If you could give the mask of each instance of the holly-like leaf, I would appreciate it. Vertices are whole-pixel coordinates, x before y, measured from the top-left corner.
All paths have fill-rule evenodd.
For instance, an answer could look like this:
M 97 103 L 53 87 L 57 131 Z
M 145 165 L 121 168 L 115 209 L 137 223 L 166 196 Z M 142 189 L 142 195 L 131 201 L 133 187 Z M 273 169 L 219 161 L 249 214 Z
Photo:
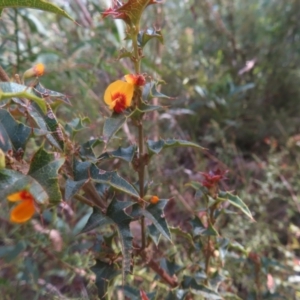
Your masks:
M 177 265 L 173 259 L 173 261 L 162 258 L 160 261 L 160 266 L 167 271 L 168 274 L 172 276 L 176 274 L 185 267 L 183 266 Z
M 154 300 L 156 293 L 157 292 L 147 293 L 144 292 L 144 290 L 142 294 L 141 291 L 132 287 L 133 286 L 126 285 L 124 286 L 117 286 L 116 288 L 124 293 L 125 296 L 129 298 L 127 299 L 134 300 Z M 142 295 L 144 296 L 141 296 Z
M 63 10 L 57 6 L 47 1 L 43 0 L 4 0 L 0 1 L 0 11 L 4 8 L 10 7 L 17 8 L 23 7 L 45 11 L 57 14 L 65 17 L 73 21 L 74 21 L 69 14 L 68 14 Z
M 255 221 L 251 213 L 251 212 L 247 206 L 239 197 L 228 192 L 220 191 L 219 194 L 219 196 L 217 200 L 226 201 L 226 200 L 231 204 L 239 209 L 247 216 L 253 221 Z
M 123 48 L 122 47 L 119 51 L 119 53 L 117 59 L 118 60 L 123 59 L 121 58 L 132 57 L 133 55 L 132 51 L 128 51 L 127 49 Z
M 33 101 L 38 105 L 42 112 L 46 113 L 46 104 L 45 100 L 35 95 L 35 94 L 32 89 L 32 87 L 30 87 L 12 82 L 0 82 L 0 102 L 3 100 L 7 99 L 16 98 L 25 98 Z M 23 106 L 26 106 L 26 103 L 23 103 Z M 18 101 L 18 103 L 22 103 L 22 101 Z M 1 6 L 1 1 L 0 3 L 0 8 Z
M 158 30 L 154 28 L 148 28 L 148 29 L 140 31 L 138 35 L 138 41 L 139 47 L 143 47 L 142 48 L 147 44 L 147 42 L 154 38 L 158 39 L 161 43 L 162 45 L 164 42 L 164 40 L 160 29 Z
M 99 160 L 109 159 L 118 158 L 124 160 L 128 162 L 132 162 L 132 161 L 137 149 L 137 145 L 133 145 L 126 148 L 119 147 L 117 150 L 111 151 L 106 152 L 100 155 Z
M 96 277 L 96 281 L 95 283 L 98 289 L 98 295 L 100 299 L 104 299 L 106 295 L 108 286 L 109 285 L 109 281 L 115 277 L 119 274 L 119 270 L 114 266 L 116 265 L 106 263 L 99 260 L 96 260 L 96 264 L 92 267 L 91 266 L 91 271 L 95 273 Z
M 66 159 L 60 157 L 59 159 L 55 158 L 53 153 L 48 153 L 41 147 L 35 154 L 32 158 L 28 175 L 33 178 L 42 186 L 44 190 L 48 195 L 50 204 L 55 204 L 61 201 L 62 199 L 58 183 L 58 171 Z
M 88 180 L 84 180 L 74 181 L 70 179 L 67 179 L 65 186 L 65 197 L 64 197 L 66 201 L 72 198 L 82 187 L 86 182 Z
M 71 105 L 71 103 L 68 97 L 64 94 L 54 91 L 50 90 L 46 88 L 39 82 L 33 87 L 33 91 L 38 97 L 43 98 L 47 98 L 47 100 L 51 100 L 52 102 L 57 101 L 62 102 L 68 105 Z
M 122 260 L 122 267 L 123 279 L 125 276 L 125 274 L 131 272 L 131 261 L 132 245 L 132 241 L 133 237 L 130 231 L 130 227 L 129 225 L 132 219 L 128 214 L 126 214 L 124 210 L 128 207 L 134 204 L 133 202 L 121 202 L 113 199 L 108 207 L 106 215 L 116 224 L 122 248 L 123 259 Z
M 122 127 L 126 120 L 126 116 L 123 114 L 118 114 L 114 113 L 110 118 L 106 118 L 104 123 L 103 132 L 103 136 L 106 143 L 108 143 L 113 136 L 118 132 L 118 130 Z
M 103 225 L 108 225 L 113 223 L 113 221 L 101 212 L 99 208 L 95 208 L 94 206 L 93 211 L 84 227 L 81 231 L 81 233 L 87 232 L 92 230 L 98 227 L 105 226 Z
M 200 146 L 199 145 L 192 142 L 186 141 L 185 140 L 169 139 L 165 140 L 161 139 L 158 141 L 147 140 L 146 144 L 148 149 L 149 155 L 151 156 L 154 154 L 158 154 L 164 149 L 174 147 L 193 147 L 201 149 L 205 149 Z
M 191 246 L 194 248 L 195 247 L 194 242 L 192 236 L 188 233 L 183 231 L 181 228 L 177 227 L 171 227 L 169 228 L 171 233 L 177 236 L 183 237 L 189 244 Z
M 194 219 L 190 221 L 193 229 L 193 236 L 195 237 L 200 235 L 203 236 L 219 236 L 219 235 L 216 229 L 210 224 L 209 223 L 208 227 L 205 227 L 202 222 L 198 217 L 195 217 Z
M 140 106 L 135 108 L 136 109 L 129 114 L 131 115 L 128 115 L 128 119 L 130 117 L 132 119 L 139 119 L 141 115 L 145 114 L 145 113 L 154 111 L 162 109 L 162 107 L 160 106 L 145 104 L 147 103 L 142 102 Z
M 92 139 L 85 143 L 81 145 L 79 150 L 80 156 L 86 159 L 97 160 L 96 157 L 94 150 L 95 147 L 99 145 L 104 144 L 104 142 L 102 138 L 97 138 L 99 139 Z
M 151 224 L 148 228 L 149 234 L 152 240 L 155 243 L 156 247 L 159 243 L 159 239 L 160 241 L 161 234 L 160 232 L 154 224 Z
M 146 83 L 146 85 L 144 87 L 142 96 L 143 100 L 149 100 L 153 98 L 157 98 L 174 99 L 171 97 L 163 94 L 157 90 L 157 86 L 163 83 L 166 83 L 163 81 L 153 81 Z
M 95 182 L 103 183 L 108 185 L 114 188 L 115 189 L 134 197 L 139 198 L 139 195 L 135 188 L 129 183 L 124 179 L 118 175 L 119 174 L 115 171 L 107 171 L 99 169 L 96 165 L 92 164 L 89 171 L 91 179 Z
M 89 118 L 85 117 L 81 118 L 76 118 L 72 120 L 65 125 L 65 129 L 67 133 L 68 132 L 71 138 L 73 139 L 78 132 L 82 130 L 87 128 L 87 126 L 90 122 Z
M 153 224 L 161 234 L 171 242 L 172 242 L 171 237 L 170 231 L 164 216 L 164 211 L 163 213 L 164 208 L 168 202 L 169 201 L 165 199 L 161 199 L 158 203 L 148 205 L 146 209 L 142 209 L 137 203 L 133 206 L 131 215 L 132 217 L 136 217 L 142 215 L 144 216 L 153 222 Z
M 15 151 L 21 149 L 25 150 L 25 146 L 31 133 L 31 128 L 21 123 L 16 121 L 8 111 L 0 108 L 0 148 L 6 152 L 11 149 Z
M 28 111 L 28 112 L 30 116 L 35 122 L 39 127 L 41 129 L 46 133 L 45 135 L 50 144 L 56 148 L 61 151 L 63 151 L 64 147 L 64 138 L 61 127 L 60 126 L 56 117 L 49 104 L 46 104 L 47 108 L 47 114 L 44 114 L 43 112 L 37 105 L 33 104 L 32 109 Z
M 223 298 L 215 291 L 202 284 L 198 284 L 194 278 L 188 276 L 184 276 L 183 282 L 182 283 L 182 287 L 186 289 L 188 289 L 193 293 L 191 294 L 197 295 L 213 300 L 222 300 Z

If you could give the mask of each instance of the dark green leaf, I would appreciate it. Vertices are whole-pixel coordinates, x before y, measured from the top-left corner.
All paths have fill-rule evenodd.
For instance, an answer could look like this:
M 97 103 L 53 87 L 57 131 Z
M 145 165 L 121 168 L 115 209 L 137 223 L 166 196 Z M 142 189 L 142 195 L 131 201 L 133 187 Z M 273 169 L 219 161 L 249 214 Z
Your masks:
M 111 219 L 104 215 L 103 214 L 98 208 L 93 208 L 93 211 L 88 220 L 86 224 L 80 233 L 82 233 L 90 231 L 98 227 L 100 227 L 104 225 L 108 225 L 114 223 Z
M 127 50 L 128 49 L 122 48 L 119 50 L 119 53 L 117 59 L 118 60 L 123 59 L 121 58 L 132 57 L 133 55 L 133 53 L 132 52 Z
M 71 103 L 68 97 L 65 95 L 58 92 L 47 89 L 39 82 L 33 87 L 33 91 L 38 97 L 43 98 L 47 98 L 48 102 L 49 100 L 53 101 L 58 100 L 56 101 L 62 102 L 66 104 L 71 105 Z
M 207 228 L 203 225 L 202 221 L 197 217 L 195 217 L 192 221 L 191 219 L 191 223 L 193 230 L 193 236 L 195 237 L 200 235 L 203 236 L 217 236 L 219 235 L 215 228 L 210 224 L 209 225 Z
M 144 87 L 142 96 L 143 100 L 149 100 L 153 98 L 160 98 L 173 99 L 173 98 L 168 96 L 161 93 L 157 90 L 157 86 L 163 83 L 166 83 L 163 81 L 158 81 L 156 82 L 152 81 L 148 83 L 144 86 Z
M 62 151 L 64 147 L 64 138 L 61 127 L 57 120 L 55 115 L 52 110 L 51 108 L 47 103 L 47 114 L 44 114 L 38 106 L 33 104 L 31 110 L 29 110 L 29 114 L 35 122 L 39 127 L 41 129 L 44 131 L 47 139 L 51 144 L 53 146 L 57 148 L 58 150 Z
M 103 144 L 105 142 L 100 138 L 98 139 L 94 139 L 90 140 L 87 142 L 81 145 L 80 148 L 79 152 L 81 156 L 81 157 L 89 159 L 96 160 L 96 157 L 93 148 L 94 148 L 99 145 Z
M 122 127 L 126 120 L 126 116 L 123 114 L 115 114 L 115 113 L 110 117 L 112 118 L 106 118 L 105 121 L 103 129 L 103 136 L 106 143 L 108 143 L 112 137 L 116 134 L 118 130 Z
M 15 245 L 13 246 L 0 246 L 0 258 L 2 258 L 8 263 L 12 261 L 17 258 L 18 255 L 26 249 L 26 242 L 22 240 Z
M 119 274 L 119 272 L 113 264 L 109 264 L 101 261 L 100 260 L 96 260 L 96 265 L 92 266 L 90 270 L 96 274 L 96 285 L 98 289 L 98 295 L 100 299 L 104 299 L 106 295 L 108 286 L 109 285 L 109 281 L 115 277 Z
M 164 258 L 162 258 L 160 262 L 160 266 L 167 271 L 168 274 L 172 276 L 178 273 L 178 272 L 184 268 L 184 266 L 180 266 L 175 263 L 175 261 L 171 261 Z
M 174 228 L 176 227 L 171 227 L 169 228 L 171 233 L 177 235 L 175 236 L 180 236 L 187 240 L 187 242 L 188 242 L 190 246 L 195 247 L 194 242 L 191 235 L 188 233 L 182 230 L 182 229 L 178 227 Z
M 154 28 L 148 28 L 148 29 L 140 31 L 138 35 L 138 41 L 139 47 L 143 47 L 142 48 L 146 45 L 148 41 L 154 38 L 158 39 L 163 45 L 164 41 L 163 37 L 161 33 L 161 30 L 157 30 Z
M 117 286 L 116 288 L 121 291 L 125 293 L 123 294 L 131 300 L 141 300 L 140 291 L 141 290 L 139 290 L 127 285 L 123 286 Z M 153 293 L 146 293 L 147 297 L 151 300 L 155 298 L 156 292 L 151 292 Z
M 187 141 L 183 140 L 172 139 L 164 140 L 162 139 L 158 141 L 147 140 L 147 147 L 150 155 L 157 154 L 161 152 L 161 150 L 168 148 L 175 147 L 180 147 L 178 146 L 185 147 L 195 147 L 200 149 L 204 149 L 202 147 L 192 142 Z
M 63 157 L 58 159 L 54 157 L 54 154 L 46 152 L 43 148 L 40 148 L 35 154 L 31 161 L 30 169 L 28 173 L 31 177 L 35 179 L 43 188 L 47 194 L 49 198 L 50 204 L 55 204 L 61 201 L 62 199 L 58 183 L 58 170 L 63 164 L 65 160 Z
M 129 183 L 124 179 L 118 175 L 119 174 L 115 171 L 107 171 L 99 169 L 96 165 L 92 164 L 90 168 L 90 176 L 93 180 L 93 181 L 106 184 L 114 188 L 115 189 L 137 198 L 139 198 L 139 195 L 135 188 Z
M 8 152 L 6 151 L 11 150 L 17 151 L 21 149 L 25 150 L 25 146 L 28 139 L 31 133 L 31 128 L 21 123 L 16 121 L 8 111 L 0 109 L 0 147 L 3 151 Z
M 76 118 L 69 122 L 65 125 L 65 129 L 69 134 L 72 139 L 75 137 L 76 133 L 77 133 L 82 130 L 86 128 L 87 128 L 87 126 L 90 122 L 89 118 L 85 117 L 83 118 Z
M 87 180 L 74 181 L 70 179 L 67 179 L 65 186 L 65 199 L 66 201 L 72 198 L 82 187 L 86 182 Z
M 160 232 L 154 224 L 151 224 L 148 228 L 149 234 L 152 240 L 155 243 L 156 247 L 159 243 L 159 239 L 160 241 L 161 234 Z
M 193 294 L 202 296 L 212 300 L 222 300 L 223 298 L 215 291 L 202 284 L 198 284 L 194 278 L 186 276 L 185 275 L 182 284 L 183 288 L 188 289 L 193 293 Z
M 0 7 L 1 11 L 4 8 L 9 7 L 18 8 L 23 7 L 45 11 L 55 13 L 55 14 L 63 16 L 73 21 L 75 21 L 66 12 L 57 6 L 47 1 L 43 0 L 2 0 L 0 3 Z
M 239 209 L 247 216 L 253 221 L 254 221 L 253 217 L 248 207 L 247 206 L 239 197 L 228 192 L 226 192 L 220 191 L 218 200 L 228 200 L 230 204 L 231 204 Z
M 126 148 L 119 147 L 117 150 L 111 151 L 106 152 L 100 155 L 99 160 L 106 159 L 118 158 L 124 160 L 128 162 L 132 162 L 132 161 L 137 149 L 137 145 L 133 145 Z

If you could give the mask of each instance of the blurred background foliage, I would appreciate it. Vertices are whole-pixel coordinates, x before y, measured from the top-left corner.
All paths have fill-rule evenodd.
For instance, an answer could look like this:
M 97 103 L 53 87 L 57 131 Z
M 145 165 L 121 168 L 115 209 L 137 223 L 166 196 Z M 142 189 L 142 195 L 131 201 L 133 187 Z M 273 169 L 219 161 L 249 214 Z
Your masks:
M 198 178 L 198 172 L 218 167 L 231 170 L 223 188 L 236 191 L 252 210 L 257 223 L 250 223 L 239 216 L 227 216 L 222 225 L 222 233 L 241 243 L 248 250 L 260 257 L 262 266 L 260 277 L 262 290 L 266 291 L 264 299 L 276 298 L 276 292 L 290 300 L 300 297 L 300 205 L 299 197 L 300 185 L 299 135 L 300 119 L 300 2 L 296 0 L 184 0 L 174 0 L 148 8 L 143 21 L 144 26 L 161 28 L 164 38 L 164 47 L 156 40 L 151 40 L 145 50 L 143 71 L 153 78 L 165 80 L 167 84 L 161 86 L 162 92 L 176 98 L 170 102 L 162 102 L 167 108 L 159 114 L 153 114 L 147 121 L 148 137 L 154 139 L 172 137 L 193 140 L 209 150 L 200 154 L 190 150 L 168 151 L 166 156 L 161 156 L 149 170 L 154 176 L 153 190 L 168 197 L 170 193 L 176 198 L 167 209 L 166 214 L 171 224 L 184 226 L 184 214 L 178 213 L 178 209 L 184 212 L 182 204 L 176 197 L 180 193 L 196 207 L 191 192 L 182 187 L 188 180 Z M 112 81 L 132 71 L 132 65 L 125 59 L 117 61 L 118 51 L 127 44 L 122 23 L 101 17 L 101 12 L 110 5 L 110 1 L 90 0 L 52 1 L 61 6 L 78 22 L 80 26 L 58 16 L 28 9 L 5 9 L 0 20 L 0 63 L 11 76 L 23 72 L 37 62 L 44 62 L 48 73 L 40 80 L 45 87 L 70 95 L 73 107 L 61 106 L 57 114 L 64 123 L 79 115 L 91 118 L 90 128 L 84 134 L 99 136 L 102 131 L 103 117 L 108 115 L 102 97 L 106 86 Z M 48 215 L 47 222 L 61 221 L 52 226 L 61 230 L 64 247 L 60 255 L 68 257 L 63 266 L 59 264 L 50 272 L 45 260 L 51 258 L 51 253 L 37 253 L 20 267 L 9 268 L 10 276 L 20 280 L 27 274 L 25 269 L 32 264 L 31 279 L 39 277 L 38 272 L 51 277 L 51 281 L 59 293 L 73 297 L 80 295 L 84 297 L 84 284 L 69 265 L 84 269 L 92 263 L 87 257 L 79 256 L 77 250 L 89 249 L 89 235 L 83 235 L 82 240 L 68 238 L 68 234 L 81 222 L 81 218 L 87 214 L 85 208 L 78 204 L 72 204 L 72 209 L 76 212 L 73 216 Z M 255 299 L 255 270 L 247 260 L 237 259 L 233 252 L 227 263 L 234 289 L 242 299 Z M 1 278 L 0 290 L 5 287 L 7 295 L 12 293 L 6 279 Z M 117 144 L 127 144 L 125 136 L 131 138 L 130 127 L 124 129 L 124 139 L 120 139 Z M 24 226 L 24 233 L 28 238 L 28 243 L 43 236 L 43 232 L 32 238 Z M 58 284 L 57 279 L 69 277 L 63 287 Z M 12 235 L 15 227 L 7 224 Z M 46 290 L 54 287 L 44 285 Z M 40 263 L 44 268 L 38 270 Z

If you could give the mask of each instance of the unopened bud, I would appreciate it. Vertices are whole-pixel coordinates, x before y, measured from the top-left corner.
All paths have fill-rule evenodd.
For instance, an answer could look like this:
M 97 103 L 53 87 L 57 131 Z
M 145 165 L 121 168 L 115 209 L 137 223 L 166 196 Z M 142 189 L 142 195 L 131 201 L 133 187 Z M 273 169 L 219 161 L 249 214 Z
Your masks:
M 2 150 L 1 148 L 0 151 L 0 170 L 5 168 L 6 165 L 5 160 L 5 155 L 3 151 Z
M 24 79 L 34 77 L 38 77 L 43 76 L 45 71 L 45 67 L 44 64 L 40 63 L 38 63 L 31 68 L 26 71 L 25 72 L 23 76 Z

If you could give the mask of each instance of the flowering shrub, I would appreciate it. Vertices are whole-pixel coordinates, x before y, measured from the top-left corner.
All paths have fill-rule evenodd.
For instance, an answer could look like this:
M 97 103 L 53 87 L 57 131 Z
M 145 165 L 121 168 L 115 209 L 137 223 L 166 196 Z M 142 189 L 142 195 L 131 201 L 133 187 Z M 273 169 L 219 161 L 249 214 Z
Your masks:
M 173 99 L 157 91 L 158 82 L 142 73 L 143 49 L 151 39 L 163 40 L 159 30 L 140 30 L 141 17 L 147 7 L 161 2 L 149 0 L 129 0 L 125 3 L 117 2 L 103 13 L 103 17 L 110 17 L 124 20 L 126 27 L 126 38 L 132 42 L 132 49 L 124 50 L 133 67 L 132 74 L 124 75 L 125 81 L 118 80 L 111 83 L 104 92 L 104 102 L 112 112 L 105 120 L 102 137 L 90 138 L 79 146 L 76 141 L 76 133 L 84 128 L 85 119 L 77 118 L 66 124 L 58 120 L 54 111 L 55 100 L 67 106 L 70 102 L 67 96 L 43 87 L 38 78 L 45 73 L 44 66 L 39 63 L 23 73 L 22 82 L 9 81 L 6 73 L 1 68 L 0 96 L 3 106 L 0 110 L 0 147 L 5 156 L 5 164 L 1 163 L 0 178 L 0 198 L 19 203 L 10 211 L 10 220 L 15 223 L 29 222 L 38 233 L 50 233 L 36 224 L 34 214 L 37 208 L 40 213 L 70 205 L 79 201 L 93 210 L 77 233 L 86 234 L 91 243 L 88 260 L 83 273 L 69 263 L 64 262 L 77 276 L 85 276 L 89 283 L 95 282 L 98 298 L 116 299 L 117 289 L 131 299 L 222 299 L 235 296 L 230 282 L 230 274 L 223 268 L 228 250 L 236 253 L 238 259 L 247 258 L 248 253 L 241 245 L 221 235 L 218 220 L 224 215 L 238 212 L 253 220 L 251 213 L 246 204 L 237 196 L 230 192 L 220 190 L 219 185 L 226 172 L 221 171 L 202 173 L 204 179 L 185 184 L 195 190 L 195 199 L 193 208 L 184 202 L 189 214 L 187 229 L 169 225 L 166 216 L 169 202 L 175 201 L 171 195 L 159 195 L 150 183 L 156 179 L 147 175 L 146 169 L 165 149 L 173 147 L 191 147 L 198 151 L 203 151 L 202 147 L 193 142 L 175 139 L 146 140 L 144 131 L 145 115 L 154 111 L 161 111 L 163 107 L 152 103 L 153 98 Z M 136 130 L 136 144 L 107 151 L 111 141 L 126 122 Z M 111 172 L 110 164 L 113 158 L 128 164 L 132 176 L 121 176 L 122 168 Z M 27 149 L 30 138 L 43 142 L 38 149 Z M 99 230 L 111 226 L 115 229 L 111 235 Z M 52 11 L 69 17 L 56 7 L 51 5 Z M 94 149 L 100 145 L 104 147 L 98 156 Z M 57 257 L 44 248 L 44 253 L 51 257 Z M 38 9 L 45 1 L 34 1 Z M 35 82 L 27 83 L 27 78 L 36 77 Z M 139 234 L 131 235 L 134 227 Z M 27 150 L 30 158 L 23 156 Z M 15 108 L 20 112 L 19 121 Z M 235 211 L 228 210 L 229 204 Z M 122 282 L 120 287 L 115 282 Z M 177 247 L 178 251 L 169 249 Z

